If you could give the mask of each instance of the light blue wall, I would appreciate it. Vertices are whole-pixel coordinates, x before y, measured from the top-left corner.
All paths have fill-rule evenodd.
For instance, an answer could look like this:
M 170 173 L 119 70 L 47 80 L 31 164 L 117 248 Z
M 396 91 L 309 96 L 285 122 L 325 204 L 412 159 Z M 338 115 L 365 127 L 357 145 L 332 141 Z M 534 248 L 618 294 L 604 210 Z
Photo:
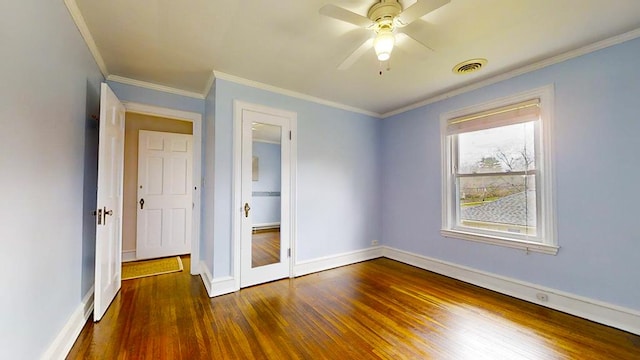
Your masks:
M 640 38 L 440 102 L 383 120 L 383 240 L 385 245 L 485 271 L 640 310 L 640 260 L 640 240 L 638 236 L 640 167 L 638 160 L 638 137 L 640 133 L 640 82 L 634 60 L 640 57 Z M 439 117 L 442 113 L 549 84 L 555 84 L 555 109 L 553 131 L 555 151 L 557 222 L 560 251 L 556 256 L 533 254 L 527 255 L 523 251 L 454 239 L 440 237 L 441 215 L 440 140 Z
M 267 143 L 254 141 L 252 148 L 253 156 L 258 158 L 258 171 L 259 175 L 257 181 L 252 181 L 252 192 L 281 192 L 281 157 L 280 144 Z M 269 224 L 280 223 L 281 207 L 281 197 L 272 195 L 268 196 L 264 195 L 254 195 L 252 198 L 252 221 L 254 225 Z
M 202 174 L 204 179 L 204 183 L 202 187 L 202 201 L 201 206 L 202 210 L 201 219 L 201 237 L 200 260 L 206 264 L 211 271 L 213 262 L 214 212 L 214 172 L 215 146 L 215 101 L 216 83 L 215 81 L 205 100 L 205 110 L 203 126 L 203 155 Z
M 381 234 L 380 187 L 380 120 L 364 115 L 338 109 L 218 79 L 216 83 L 215 98 L 215 125 L 214 196 L 214 257 L 212 267 L 215 278 L 231 275 L 232 266 L 231 239 L 233 114 L 233 99 L 295 112 L 298 116 L 298 141 L 297 182 L 297 262 L 369 247 L 372 240 L 378 240 Z
M 2 247 L 0 254 L 0 281 L 2 288 L 0 298 L 0 359 L 37 359 L 46 351 L 94 284 L 95 221 L 89 212 L 95 208 L 97 149 L 97 123 L 89 117 L 98 114 L 99 85 L 103 78 L 62 1 L 4 1 L 0 3 L 0 46 L 3 50 L 0 89 L 0 186 L 3 190 L 0 205 L 0 236 Z
M 121 101 L 127 101 L 163 107 L 177 110 L 186 111 L 204 114 L 205 108 L 205 100 L 201 99 L 168 93 L 140 87 L 121 83 L 113 81 L 107 81 L 108 84 Z

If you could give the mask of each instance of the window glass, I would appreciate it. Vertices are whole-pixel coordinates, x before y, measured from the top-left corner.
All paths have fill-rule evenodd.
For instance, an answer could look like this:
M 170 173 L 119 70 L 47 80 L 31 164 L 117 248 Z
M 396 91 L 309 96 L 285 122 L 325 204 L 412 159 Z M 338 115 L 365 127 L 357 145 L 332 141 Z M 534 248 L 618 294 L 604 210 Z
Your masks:
M 535 170 L 535 162 L 534 133 L 535 126 L 534 121 L 525 123 L 511 125 L 458 134 L 458 172 L 467 174 L 472 173 L 503 172 Z

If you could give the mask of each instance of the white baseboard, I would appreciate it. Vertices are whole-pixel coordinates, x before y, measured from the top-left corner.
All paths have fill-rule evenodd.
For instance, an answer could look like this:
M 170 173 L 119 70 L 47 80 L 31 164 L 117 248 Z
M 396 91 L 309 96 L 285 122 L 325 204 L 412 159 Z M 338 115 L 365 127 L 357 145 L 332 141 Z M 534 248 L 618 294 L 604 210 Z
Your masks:
M 269 223 L 253 224 L 253 229 L 255 230 L 270 229 L 279 228 L 280 226 L 280 222 L 275 222 L 273 223 Z
M 137 260 L 136 254 L 136 250 L 131 250 L 127 251 L 123 251 L 122 254 L 122 262 L 129 262 Z
M 73 313 L 65 325 L 51 344 L 45 353 L 41 356 L 41 360 L 65 359 L 72 347 L 93 310 L 94 302 L 94 288 L 92 287 L 83 298 L 80 305 L 78 307 Z
M 298 263 L 294 266 L 294 277 L 305 275 L 338 267 L 352 264 L 381 257 L 383 251 L 382 247 L 373 247 L 370 248 L 306 261 Z M 230 276 L 213 279 L 210 271 L 204 262 L 200 263 L 200 274 L 208 294 L 211 297 L 232 293 L 240 290 L 238 283 L 234 277 Z
M 296 277 L 331 269 L 381 257 L 383 253 L 383 248 L 378 246 L 346 253 L 319 258 L 296 263 L 294 266 L 294 276 Z
M 633 310 L 538 285 L 486 272 L 404 251 L 389 247 L 383 247 L 382 256 L 401 262 L 491 290 L 533 303 L 616 328 L 640 335 L 640 312 Z M 547 294 L 548 300 L 543 302 L 535 296 L 539 293 Z
M 237 282 L 235 278 L 231 276 L 219 278 L 214 278 L 211 283 L 211 292 L 209 293 L 210 297 L 214 297 L 231 293 L 241 290 L 240 289 Z
M 212 288 L 211 282 L 212 280 L 212 275 L 206 264 L 202 260 L 200 263 L 200 275 L 207 292 L 211 298 Z
M 231 293 L 239 290 L 235 278 L 230 276 L 214 279 L 212 276 L 211 272 L 205 263 L 201 261 L 200 266 L 200 274 L 206 289 L 209 297 L 213 297 Z

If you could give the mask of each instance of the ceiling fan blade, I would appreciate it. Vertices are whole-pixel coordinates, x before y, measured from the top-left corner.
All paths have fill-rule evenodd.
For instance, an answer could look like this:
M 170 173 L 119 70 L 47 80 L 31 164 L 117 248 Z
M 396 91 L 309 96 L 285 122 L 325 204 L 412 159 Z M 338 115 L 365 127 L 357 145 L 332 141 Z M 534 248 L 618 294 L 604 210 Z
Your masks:
M 360 27 L 367 28 L 374 24 L 371 20 L 365 17 L 345 9 L 332 4 L 328 4 L 319 9 L 319 14 L 330 17 L 352 24 Z
M 419 18 L 445 5 L 451 1 L 449 0 L 418 0 L 417 2 L 400 13 L 396 19 L 397 25 L 402 27 L 407 25 Z
M 372 48 L 373 44 L 373 38 L 369 38 L 363 43 L 352 53 L 338 66 L 338 70 L 346 70 L 351 66 L 361 57 L 368 51 Z
M 411 39 L 406 41 L 413 41 L 418 43 L 424 48 L 430 52 L 435 52 L 434 48 L 429 45 L 434 40 L 432 35 L 434 30 L 430 28 L 428 23 L 421 21 L 414 21 L 411 25 L 404 28 L 397 33 L 402 34 L 401 37 L 405 36 Z
M 396 43 L 399 48 L 405 51 L 411 55 L 421 60 L 425 60 L 428 56 L 430 54 L 434 52 L 432 48 L 426 45 L 405 33 L 400 32 L 396 34 Z

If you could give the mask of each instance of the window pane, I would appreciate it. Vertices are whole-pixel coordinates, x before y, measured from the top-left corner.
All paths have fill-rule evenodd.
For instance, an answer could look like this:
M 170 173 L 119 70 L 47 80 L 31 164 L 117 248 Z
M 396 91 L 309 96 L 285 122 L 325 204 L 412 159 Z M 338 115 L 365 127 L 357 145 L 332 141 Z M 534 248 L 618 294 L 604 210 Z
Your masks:
M 458 225 L 462 226 L 494 231 L 516 233 L 532 236 L 536 236 L 536 196 L 535 175 L 495 175 L 491 176 L 479 176 L 458 178 L 458 221 Z
M 457 134 L 458 154 L 458 173 L 464 174 L 504 172 L 534 170 L 535 166 L 534 134 L 535 128 L 535 122 L 523 123 L 465 133 Z

